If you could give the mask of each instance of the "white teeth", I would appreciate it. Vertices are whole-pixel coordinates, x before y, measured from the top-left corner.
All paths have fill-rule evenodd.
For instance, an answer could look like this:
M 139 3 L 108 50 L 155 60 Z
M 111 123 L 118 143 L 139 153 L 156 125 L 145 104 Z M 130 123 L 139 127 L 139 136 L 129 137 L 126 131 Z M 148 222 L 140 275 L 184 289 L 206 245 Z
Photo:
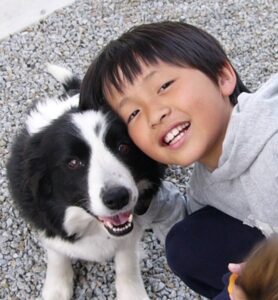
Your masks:
M 103 224 L 111 230 L 116 233 L 124 232 L 125 231 L 131 227 L 132 226 L 133 216 L 132 214 L 131 214 L 128 219 L 127 223 L 123 226 L 119 225 L 118 226 L 114 225 L 108 221 L 103 221 Z
M 111 227 L 113 228 L 109 227 L 109 228 L 113 230 L 111 231 L 118 232 L 122 232 L 126 230 L 130 227 L 131 227 L 131 223 L 127 223 L 124 227 Z
M 188 127 L 189 123 L 187 122 L 174 128 L 169 132 L 167 134 L 164 138 L 164 142 L 168 144 L 175 138 L 177 140 L 179 140 L 184 134 L 183 130 Z

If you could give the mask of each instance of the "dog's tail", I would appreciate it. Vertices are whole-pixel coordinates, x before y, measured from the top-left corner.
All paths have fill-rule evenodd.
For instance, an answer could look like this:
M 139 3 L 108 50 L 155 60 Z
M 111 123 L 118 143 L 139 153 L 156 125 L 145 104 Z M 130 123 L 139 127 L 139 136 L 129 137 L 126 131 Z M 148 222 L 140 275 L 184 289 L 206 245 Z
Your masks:
M 81 80 L 76 76 L 69 70 L 63 67 L 53 64 L 47 63 L 46 67 L 47 67 L 48 74 L 49 73 L 58 81 L 62 84 L 67 94 L 72 93 L 78 93 L 80 89 L 81 84 Z

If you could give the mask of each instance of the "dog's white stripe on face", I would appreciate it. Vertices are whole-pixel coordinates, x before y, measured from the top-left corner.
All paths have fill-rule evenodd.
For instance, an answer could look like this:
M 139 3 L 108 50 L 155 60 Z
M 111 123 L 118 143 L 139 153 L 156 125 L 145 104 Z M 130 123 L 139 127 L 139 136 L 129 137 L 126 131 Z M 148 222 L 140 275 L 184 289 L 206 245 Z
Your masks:
M 80 131 L 82 136 L 91 148 L 91 155 L 88 174 L 88 188 L 90 200 L 90 208 L 93 213 L 98 216 L 107 216 L 113 214 L 103 203 L 100 196 L 103 189 L 106 188 L 118 186 L 124 186 L 131 192 L 131 198 L 124 210 L 133 209 L 138 197 L 138 191 L 132 175 L 126 166 L 112 153 L 110 151 L 106 145 L 104 140 L 108 122 L 105 117 L 101 112 L 87 111 L 86 112 L 73 114 L 72 118 L 75 125 Z M 97 126 L 99 130 L 95 130 Z
M 32 135 L 39 132 L 44 128 L 50 125 L 52 121 L 53 121 L 61 116 L 70 109 L 74 107 L 78 107 L 79 95 L 74 95 L 76 96 L 71 97 L 66 100 L 62 101 L 56 98 L 52 99 L 48 99 L 42 100 L 37 103 L 36 107 L 32 110 L 30 112 L 26 122 L 26 127 L 29 134 Z

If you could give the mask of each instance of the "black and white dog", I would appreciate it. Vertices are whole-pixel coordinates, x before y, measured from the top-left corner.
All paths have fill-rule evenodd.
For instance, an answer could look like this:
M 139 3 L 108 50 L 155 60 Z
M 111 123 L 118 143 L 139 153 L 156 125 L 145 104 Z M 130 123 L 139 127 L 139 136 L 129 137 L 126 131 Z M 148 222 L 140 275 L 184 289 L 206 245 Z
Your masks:
M 157 193 L 164 171 L 164 167 L 144 155 L 130 140 L 124 124 L 110 112 L 98 111 L 82 111 L 78 108 L 79 98 L 79 81 L 68 71 L 52 64 L 49 71 L 66 87 L 67 93 L 65 97 L 44 100 L 37 102 L 28 115 L 25 127 L 15 140 L 7 167 L 11 193 L 23 216 L 38 229 L 48 256 L 46 279 L 43 290 L 43 299 L 48 300 L 65 300 L 71 298 L 73 287 L 73 272 L 71 264 L 71 257 L 91 261 L 102 261 L 115 256 L 117 298 L 123 300 L 149 299 L 144 288 L 139 266 L 138 247 L 144 228 L 136 222 L 136 214 L 145 214 L 153 196 Z

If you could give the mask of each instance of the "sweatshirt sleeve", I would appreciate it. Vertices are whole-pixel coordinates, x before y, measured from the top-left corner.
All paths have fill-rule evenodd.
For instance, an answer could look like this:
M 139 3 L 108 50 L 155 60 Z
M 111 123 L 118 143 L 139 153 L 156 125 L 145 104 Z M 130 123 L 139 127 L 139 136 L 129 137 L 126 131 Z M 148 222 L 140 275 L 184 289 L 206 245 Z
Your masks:
M 137 220 L 143 227 L 153 229 L 154 234 L 160 241 L 164 245 L 167 234 L 174 224 L 181 220 L 185 217 L 187 213 L 186 206 L 186 198 L 173 183 L 164 180 L 156 196 L 152 200 L 150 207 L 144 215 L 137 216 Z

